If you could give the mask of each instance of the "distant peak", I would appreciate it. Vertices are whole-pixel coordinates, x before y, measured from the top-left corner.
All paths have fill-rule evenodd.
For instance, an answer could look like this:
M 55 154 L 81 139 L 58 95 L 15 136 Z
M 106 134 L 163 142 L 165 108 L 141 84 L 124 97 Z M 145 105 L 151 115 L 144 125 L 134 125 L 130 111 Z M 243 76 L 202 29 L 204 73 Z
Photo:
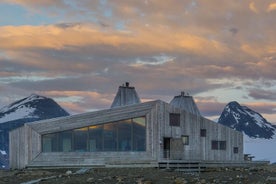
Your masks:
M 241 106 L 238 102 L 234 101 L 232 101 L 227 104 L 222 113 L 219 119 L 218 123 L 225 125 L 241 132 L 243 132 L 250 137 L 257 138 L 262 138 L 269 139 L 273 137 L 276 133 L 276 129 L 271 123 L 267 122 L 265 118 L 262 117 L 262 115 L 255 111 L 245 106 Z
M 46 97 L 33 93 L 31 95 L 26 98 L 46 98 Z
M 232 107 L 236 107 L 241 105 L 236 101 L 232 101 L 228 103 L 228 106 Z

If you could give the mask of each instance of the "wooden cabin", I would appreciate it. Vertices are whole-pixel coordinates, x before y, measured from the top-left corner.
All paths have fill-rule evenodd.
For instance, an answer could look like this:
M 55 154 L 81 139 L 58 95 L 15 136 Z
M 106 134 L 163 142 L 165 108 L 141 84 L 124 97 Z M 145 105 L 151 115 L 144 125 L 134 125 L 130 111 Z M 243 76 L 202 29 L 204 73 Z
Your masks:
M 115 167 L 120 166 L 142 166 L 157 167 L 159 163 L 166 161 L 232 162 L 234 163 L 243 161 L 243 135 L 239 132 L 200 116 L 198 109 L 196 105 L 191 97 L 183 93 L 175 98 L 182 99 L 182 102 L 171 101 L 174 102 L 170 104 L 160 100 L 140 103 L 140 99 L 130 100 L 125 100 L 126 96 L 130 97 L 139 98 L 137 94 L 133 95 L 128 93 L 136 93 L 135 88 L 130 86 L 128 84 L 120 87 L 112 105 L 116 103 L 109 109 L 75 115 L 59 118 L 39 121 L 25 124 L 25 125 L 10 132 L 10 168 L 38 167 L 93 166 Z M 184 108 L 182 103 L 189 103 L 189 108 Z M 195 105 L 192 109 L 191 103 Z M 120 99 L 120 103 L 115 101 Z M 118 93 L 122 95 L 117 97 Z

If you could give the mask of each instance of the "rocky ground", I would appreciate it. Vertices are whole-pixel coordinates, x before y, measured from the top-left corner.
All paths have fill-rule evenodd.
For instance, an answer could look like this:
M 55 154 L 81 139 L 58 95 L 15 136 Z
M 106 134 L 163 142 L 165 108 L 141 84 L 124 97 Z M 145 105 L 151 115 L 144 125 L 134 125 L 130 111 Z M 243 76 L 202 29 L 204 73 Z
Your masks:
M 245 168 L 234 168 L 214 169 L 198 173 L 191 173 L 176 171 L 156 169 L 154 168 L 106 168 L 78 169 L 74 168 L 58 169 L 30 170 L 24 170 L 0 171 L 0 184 L 6 183 L 17 184 L 33 184 L 37 183 L 42 184 L 52 184 L 56 183 L 61 184 L 80 184 L 84 183 L 107 184 L 122 184 L 126 183 L 135 184 L 183 184 L 187 183 L 196 184 L 203 184 L 214 183 L 221 184 L 225 183 L 238 184 L 261 184 L 265 183 L 270 184 L 276 184 L 276 165 L 270 165 L 268 166 L 243 169 Z

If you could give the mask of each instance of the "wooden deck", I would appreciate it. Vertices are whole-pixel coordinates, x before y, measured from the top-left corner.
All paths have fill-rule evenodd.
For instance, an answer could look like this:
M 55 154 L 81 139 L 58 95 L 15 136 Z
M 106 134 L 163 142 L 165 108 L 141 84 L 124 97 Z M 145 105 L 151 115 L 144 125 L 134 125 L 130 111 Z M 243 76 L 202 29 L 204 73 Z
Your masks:
M 189 160 L 163 160 L 158 163 L 158 167 L 161 169 L 170 169 L 178 171 L 189 172 L 199 172 L 206 171 L 213 168 L 226 168 L 224 167 L 232 168 L 236 167 L 239 168 L 246 168 L 260 166 L 268 165 L 270 161 L 253 161 L 247 162 L 249 161 L 239 162 L 233 162 L 209 161 Z

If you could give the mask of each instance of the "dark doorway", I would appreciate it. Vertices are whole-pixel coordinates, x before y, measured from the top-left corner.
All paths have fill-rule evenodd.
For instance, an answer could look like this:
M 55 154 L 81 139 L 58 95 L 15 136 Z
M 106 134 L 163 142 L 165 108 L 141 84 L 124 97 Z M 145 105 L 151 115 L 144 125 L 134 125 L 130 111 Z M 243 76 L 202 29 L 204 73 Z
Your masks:
M 163 138 L 164 148 L 163 146 L 164 150 L 163 149 L 164 152 L 164 158 L 170 158 L 170 138 Z

